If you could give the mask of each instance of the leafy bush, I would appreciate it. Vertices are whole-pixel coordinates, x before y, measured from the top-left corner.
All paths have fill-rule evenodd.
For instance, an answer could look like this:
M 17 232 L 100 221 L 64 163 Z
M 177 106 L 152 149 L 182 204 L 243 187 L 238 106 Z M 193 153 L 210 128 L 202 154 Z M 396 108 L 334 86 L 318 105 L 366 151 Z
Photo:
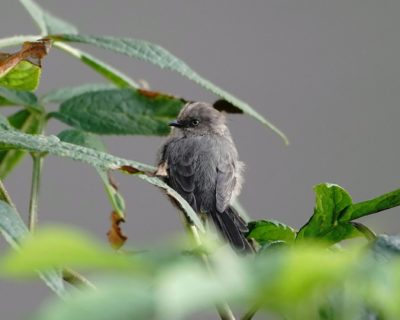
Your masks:
M 202 310 L 216 308 L 222 319 L 235 319 L 230 306 L 243 312 L 243 319 L 250 319 L 258 312 L 274 313 L 287 319 L 399 319 L 400 279 L 399 238 L 376 234 L 366 226 L 353 220 L 400 205 L 400 189 L 360 203 L 353 203 L 349 193 L 338 185 L 323 183 L 315 186 L 316 204 L 310 220 L 298 231 L 279 222 L 270 220 L 250 221 L 247 236 L 258 250 L 254 255 L 238 256 L 207 233 L 202 222 L 181 196 L 152 174 L 156 169 L 149 165 L 116 157 L 107 153 L 99 135 L 165 135 L 169 133 L 166 123 L 176 117 L 186 100 L 163 93 L 141 89 L 133 79 L 80 49 L 73 47 L 70 43 L 84 43 L 153 63 L 161 68 L 173 70 L 219 96 L 214 106 L 221 110 L 249 115 L 274 131 L 288 144 L 286 136 L 250 106 L 202 77 L 182 61 L 161 47 L 143 40 L 82 35 L 75 27 L 43 10 L 31 0 L 20 0 L 41 29 L 39 36 L 18 36 L 0 40 L 0 47 L 23 45 L 20 51 L 12 54 L 0 52 L 0 106 L 19 106 L 18 111 L 8 117 L 0 116 L 0 180 L 5 179 L 27 153 L 33 160 L 31 195 L 29 211 L 29 226 L 25 225 L 4 186 L 0 181 L 0 231 L 13 248 L 0 259 L 0 272 L 3 277 L 40 277 L 59 298 L 40 308 L 33 319 L 183 319 Z M 101 178 L 113 209 L 111 226 L 108 236 L 112 248 L 106 248 L 79 230 L 58 227 L 37 229 L 38 200 L 42 165 L 47 156 L 65 157 L 86 163 L 96 169 Z M 122 248 L 126 238 L 121 229 L 125 214 L 124 200 L 107 174 L 112 170 L 130 174 L 164 190 L 180 204 L 187 229 L 191 236 L 179 243 L 165 245 L 148 252 L 129 252 Z M 34 94 L 41 77 L 41 61 L 49 52 L 51 45 L 68 53 L 106 78 L 111 84 L 86 84 L 72 88 L 61 88 L 39 97 Z M 56 119 L 72 127 L 56 135 L 43 136 L 47 121 Z M 341 246 L 342 241 L 358 237 L 366 238 L 355 246 Z M 96 271 L 91 282 L 74 269 Z M 49 112 L 45 106 L 51 103 L 60 104 L 57 112 Z M 246 214 L 237 202 L 236 208 L 246 218 Z

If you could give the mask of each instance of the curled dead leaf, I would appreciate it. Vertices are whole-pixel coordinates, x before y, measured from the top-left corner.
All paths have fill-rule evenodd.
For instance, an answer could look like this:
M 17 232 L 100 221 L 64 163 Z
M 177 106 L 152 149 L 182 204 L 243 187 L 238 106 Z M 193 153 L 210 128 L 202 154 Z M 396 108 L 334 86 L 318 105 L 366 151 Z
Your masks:
M 127 235 L 126 237 L 122 232 L 120 225 L 122 223 L 126 221 L 119 215 L 114 211 L 111 214 L 111 226 L 107 234 L 109 242 L 114 249 L 118 249 L 123 246 L 127 239 Z
M 219 111 L 223 111 L 229 113 L 242 114 L 243 112 L 242 110 L 238 108 L 234 105 L 226 100 L 222 99 L 221 99 L 214 102 L 213 107 Z
M 20 62 L 24 60 L 29 62 L 40 67 L 41 65 L 41 61 L 48 53 L 52 44 L 52 40 L 45 38 L 32 42 L 25 42 L 22 47 L 20 51 L 12 54 L 4 53 L 0 53 L 0 77 L 5 75 L 12 69 Z

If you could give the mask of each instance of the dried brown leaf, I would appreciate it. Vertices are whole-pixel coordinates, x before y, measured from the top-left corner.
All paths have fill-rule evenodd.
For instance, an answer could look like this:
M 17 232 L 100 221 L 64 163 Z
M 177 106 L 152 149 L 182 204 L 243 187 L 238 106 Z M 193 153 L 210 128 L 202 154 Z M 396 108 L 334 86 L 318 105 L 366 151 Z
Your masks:
M 41 65 L 41 61 L 48 53 L 52 43 L 52 40 L 44 38 L 34 42 L 25 42 L 22 47 L 20 51 L 12 54 L 4 53 L 0 53 L 0 76 L 4 75 L 16 66 L 20 62 L 24 60 L 28 61 L 40 67 Z
M 122 223 L 126 221 L 121 217 L 114 210 L 111 214 L 111 227 L 107 234 L 109 242 L 114 249 L 118 249 L 123 246 L 123 245 L 127 239 L 127 235 L 126 237 L 122 232 L 120 225 Z

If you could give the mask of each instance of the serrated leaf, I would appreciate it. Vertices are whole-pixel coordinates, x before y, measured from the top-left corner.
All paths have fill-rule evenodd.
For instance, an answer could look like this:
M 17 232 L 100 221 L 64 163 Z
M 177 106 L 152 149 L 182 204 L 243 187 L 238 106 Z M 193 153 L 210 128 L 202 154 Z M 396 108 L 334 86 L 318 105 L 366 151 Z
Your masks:
M 8 117 L 9 124 L 14 128 L 23 132 L 31 134 L 35 134 L 39 132 L 40 122 L 39 116 L 27 110 L 22 110 Z M 0 151 L 0 179 L 4 179 L 18 164 L 22 160 L 26 153 L 25 151 L 21 150 L 12 149 L 10 150 Z
M 116 86 L 109 84 L 85 84 L 80 86 L 72 87 L 68 87 L 56 89 L 49 92 L 44 95 L 40 100 L 44 103 L 59 103 L 63 102 L 72 98 L 88 92 L 93 92 L 112 89 Z
M 292 242 L 295 240 L 296 234 L 295 230 L 288 226 L 277 221 L 271 220 L 260 220 L 256 221 L 253 221 L 248 224 L 249 231 L 246 236 L 248 238 L 253 238 L 261 245 L 272 242 L 280 240 L 286 242 Z
M 82 35 L 60 35 L 52 36 L 52 39 L 59 41 L 85 43 L 94 45 L 105 49 L 110 50 L 152 63 L 164 69 L 168 69 L 177 72 L 221 97 L 240 109 L 245 113 L 256 119 L 274 131 L 288 144 L 288 138 L 276 127 L 246 103 L 240 100 L 212 83 L 208 80 L 202 77 L 193 70 L 185 63 L 160 46 L 142 40 L 126 38 L 103 37 Z
M 33 135 L 26 134 L 16 131 L 0 130 L 0 144 L 6 145 L 13 148 L 37 152 L 44 152 L 52 155 L 70 158 L 79 161 L 84 162 L 104 170 L 117 170 L 128 171 L 124 168 L 132 168 L 138 172 L 135 176 L 165 190 L 170 195 L 181 205 L 185 213 L 201 232 L 205 231 L 202 223 L 197 215 L 186 201 L 175 191 L 157 177 L 150 176 L 144 173 L 153 173 L 157 169 L 151 166 L 134 161 L 120 158 L 88 148 L 83 147 L 72 144 L 61 142 L 59 138 L 55 136 Z
M 54 117 L 78 129 L 99 134 L 125 134 L 148 135 L 165 135 L 169 133 L 170 129 L 167 123 L 175 118 L 184 104 L 182 100 L 159 93 L 149 94 L 148 91 L 132 89 L 115 89 L 113 90 L 108 90 L 88 92 L 70 99 L 61 104 L 59 111 L 53 114 Z
M 339 218 L 343 212 L 345 212 L 352 204 L 352 199 L 346 190 L 335 184 L 324 183 L 315 186 L 314 190 L 316 194 L 316 204 L 314 209 L 314 213 L 310 220 L 298 231 L 297 239 L 310 238 L 317 238 L 322 237 L 334 227 L 338 224 Z
M 19 248 L 21 242 L 28 236 L 29 232 L 27 228 L 16 211 L 12 207 L 6 203 L 0 200 L 0 230 L 7 242 L 15 249 Z M 39 275 L 44 281 L 55 293 L 61 297 L 63 297 L 66 295 L 60 271 L 50 269 L 46 272 L 39 272 Z
M 20 0 L 21 3 L 26 9 L 39 27 L 43 35 L 63 33 L 69 33 L 74 34 L 79 32 L 76 27 L 65 21 L 59 18 L 54 16 L 48 12 L 44 10 L 37 4 L 32 0 Z

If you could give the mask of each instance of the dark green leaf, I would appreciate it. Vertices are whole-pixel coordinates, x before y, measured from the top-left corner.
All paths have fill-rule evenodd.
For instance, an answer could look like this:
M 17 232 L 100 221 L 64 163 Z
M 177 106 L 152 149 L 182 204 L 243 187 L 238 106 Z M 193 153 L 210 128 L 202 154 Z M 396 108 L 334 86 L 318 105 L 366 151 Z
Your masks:
M 315 186 L 314 190 L 316 194 L 316 204 L 314 209 L 314 213 L 310 220 L 299 230 L 297 237 L 298 239 L 309 238 L 318 238 L 322 237 L 334 227 L 336 226 L 342 213 L 352 205 L 352 201 L 350 196 L 346 190 L 335 184 L 324 183 Z
M 395 207 L 400 205 L 400 189 L 390 192 L 376 198 L 358 203 L 355 204 L 343 213 L 340 217 L 340 221 L 348 221 L 357 219 L 362 217 L 368 215 L 372 214 Z
M 11 105 L 26 106 L 30 106 L 38 109 L 37 104 L 37 100 L 36 96 L 32 93 L 28 91 L 24 91 L 20 90 L 5 88 L 0 86 L 0 105 Z
M 72 129 L 68 129 L 70 130 L 65 130 L 58 134 L 58 138 L 62 141 L 77 145 L 83 146 L 89 148 L 99 151 L 104 152 L 106 151 L 106 148 L 104 144 L 101 139 L 97 136 L 96 135 L 81 131 Z
M 161 94 L 150 95 L 147 91 L 132 89 L 116 89 L 93 92 L 89 92 L 72 98 L 61 104 L 59 112 L 52 114 L 58 119 L 78 129 L 99 134 L 126 134 L 149 135 L 165 135 L 169 133 L 170 129 L 167 124 L 171 120 L 175 118 L 184 104 L 181 100 L 173 97 Z
M 76 96 L 89 92 L 93 92 L 111 89 L 115 88 L 115 86 L 108 84 L 84 84 L 84 85 L 73 87 L 67 87 L 53 90 L 44 95 L 41 99 L 44 103 L 60 103 L 70 99 Z
M 39 27 L 43 35 L 63 33 L 69 33 L 74 34 L 78 32 L 75 26 L 68 23 L 44 10 L 32 0 L 19 0 L 32 17 Z
M 287 137 L 277 128 L 246 103 L 238 99 L 229 93 L 223 90 L 198 74 L 194 71 L 185 63 L 160 46 L 141 40 L 125 38 L 100 37 L 81 35 L 59 35 L 51 37 L 58 41 L 75 42 L 91 44 L 102 48 L 110 50 L 152 63 L 162 68 L 168 69 L 177 72 L 221 97 L 240 109 L 245 113 L 253 117 L 280 135 L 283 140 L 288 143 Z
M 14 128 L 23 132 L 31 134 L 35 134 L 39 132 L 40 122 L 39 116 L 27 110 L 22 110 L 8 117 L 9 124 Z M 0 151 L 0 179 L 4 179 L 24 157 L 27 151 L 12 149 L 8 150 Z
M 15 249 L 17 249 L 22 241 L 27 237 L 29 232 L 19 215 L 11 206 L 4 202 L 0 200 L 0 230 L 7 242 Z M 62 278 L 60 272 L 50 269 L 46 272 L 40 272 L 39 275 L 50 288 L 58 295 L 62 297 L 66 294 L 64 287 Z
M 247 237 L 255 239 L 259 244 L 263 245 L 267 243 L 282 240 L 280 241 L 291 242 L 295 240 L 296 234 L 295 230 L 288 226 L 276 221 L 272 220 L 260 220 L 256 221 L 253 221 L 248 224 L 249 230 Z

